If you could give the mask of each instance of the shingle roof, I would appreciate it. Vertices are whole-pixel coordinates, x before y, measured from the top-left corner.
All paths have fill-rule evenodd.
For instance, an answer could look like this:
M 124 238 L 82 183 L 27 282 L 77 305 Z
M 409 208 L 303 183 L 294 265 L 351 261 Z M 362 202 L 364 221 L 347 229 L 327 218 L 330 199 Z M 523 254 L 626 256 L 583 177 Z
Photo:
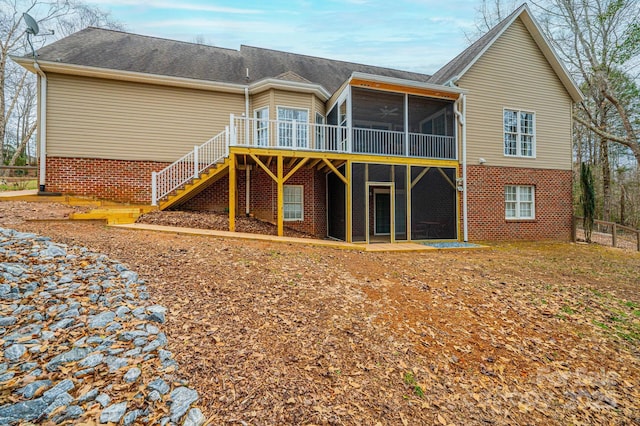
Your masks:
M 526 6 L 524 4 L 492 28 L 475 42 L 440 69 L 431 77 L 429 82 L 436 84 L 444 84 L 456 77 L 483 52 L 485 48 L 493 42 L 496 37 L 507 27 L 508 27 L 515 16 L 519 15 Z
M 429 82 L 430 75 L 297 54 L 242 45 L 240 50 L 222 48 L 139 35 L 117 31 L 89 27 L 38 50 L 38 60 L 93 67 L 228 83 L 246 84 L 265 79 L 282 77 L 286 80 L 291 80 L 294 73 L 296 81 L 307 81 L 318 84 L 333 94 L 355 71 L 422 82 Z M 249 80 L 245 77 L 249 68 Z

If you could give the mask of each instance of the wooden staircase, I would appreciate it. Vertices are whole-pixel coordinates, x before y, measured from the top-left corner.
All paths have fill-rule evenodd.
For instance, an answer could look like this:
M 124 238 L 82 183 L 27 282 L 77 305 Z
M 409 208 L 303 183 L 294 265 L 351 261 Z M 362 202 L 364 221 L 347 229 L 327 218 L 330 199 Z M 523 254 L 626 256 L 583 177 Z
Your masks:
M 224 160 L 215 164 L 188 183 L 169 194 L 158 202 L 158 208 L 162 211 L 178 204 L 184 203 L 200 193 L 205 189 L 228 173 L 229 158 L 224 158 Z

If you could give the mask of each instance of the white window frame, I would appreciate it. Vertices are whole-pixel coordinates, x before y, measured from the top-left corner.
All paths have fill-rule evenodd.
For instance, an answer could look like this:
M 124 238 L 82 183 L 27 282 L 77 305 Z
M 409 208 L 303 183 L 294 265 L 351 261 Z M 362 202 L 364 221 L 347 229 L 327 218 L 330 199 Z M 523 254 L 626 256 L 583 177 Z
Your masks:
M 304 221 L 304 185 L 283 185 L 283 200 L 284 198 L 283 207 L 283 211 L 284 221 Z M 287 205 L 300 205 L 300 213 L 299 217 L 291 217 L 287 218 Z M 287 202 L 287 190 L 292 190 L 294 189 L 299 190 L 300 200 L 299 202 Z
M 535 111 L 515 108 L 503 108 L 502 124 L 503 144 L 503 154 L 505 157 L 536 158 L 536 115 Z M 508 132 L 505 128 L 505 116 L 507 112 L 513 113 L 517 113 L 517 119 L 516 132 Z M 531 114 L 532 118 L 532 127 L 531 125 L 532 134 L 522 132 L 521 122 L 522 114 Z M 515 135 L 516 151 L 515 155 L 506 152 L 506 134 Z M 524 154 L 523 146 L 524 140 L 527 136 L 531 137 L 531 155 Z
M 535 220 L 535 201 L 535 185 L 506 185 L 504 190 L 505 210 L 505 216 L 506 220 Z M 530 204 L 530 216 L 522 215 L 522 207 L 526 204 Z M 524 199 L 525 193 L 524 188 L 531 189 L 531 200 Z M 515 199 L 508 199 L 510 189 L 515 190 Z M 510 215 L 510 211 L 514 211 L 514 215 Z
M 260 108 L 254 110 L 254 117 L 255 121 L 254 132 L 254 139 L 257 146 L 269 146 L 269 107 L 267 106 Z M 266 114 L 266 118 L 260 118 L 258 114 L 263 112 Z
M 309 144 L 309 108 L 300 108 L 284 106 L 276 106 L 276 118 L 278 122 L 277 131 L 278 131 L 277 140 L 277 145 L 280 147 L 291 147 L 292 149 L 303 148 L 308 148 Z M 285 110 L 288 110 L 300 112 L 305 112 L 306 116 L 306 121 L 296 121 L 297 130 L 295 139 L 296 143 L 289 145 L 285 145 L 282 139 L 284 136 L 281 132 L 285 127 L 287 122 L 291 122 L 294 120 L 280 119 L 280 113 Z M 303 138 L 298 137 L 303 133 Z

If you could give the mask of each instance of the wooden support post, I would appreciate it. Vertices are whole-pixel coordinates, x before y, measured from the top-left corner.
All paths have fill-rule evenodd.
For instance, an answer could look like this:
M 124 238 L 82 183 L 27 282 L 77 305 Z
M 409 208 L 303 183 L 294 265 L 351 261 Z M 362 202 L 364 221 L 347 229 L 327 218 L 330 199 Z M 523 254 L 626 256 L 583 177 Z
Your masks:
M 283 155 L 278 155 L 277 160 L 277 228 L 278 236 L 284 236 L 284 193 L 283 159 Z
M 352 164 L 351 160 L 347 160 L 345 170 L 345 177 L 346 181 L 345 183 L 346 189 L 346 242 L 351 243 L 352 241 Z
M 617 225 L 618 224 L 614 223 L 612 225 L 612 245 L 613 247 L 617 247 Z
M 228 207 L 229 213 L 229 232 L 235 232 L 236 201 L 236 154 L 231 153 L 229 157 L 229 203 Z

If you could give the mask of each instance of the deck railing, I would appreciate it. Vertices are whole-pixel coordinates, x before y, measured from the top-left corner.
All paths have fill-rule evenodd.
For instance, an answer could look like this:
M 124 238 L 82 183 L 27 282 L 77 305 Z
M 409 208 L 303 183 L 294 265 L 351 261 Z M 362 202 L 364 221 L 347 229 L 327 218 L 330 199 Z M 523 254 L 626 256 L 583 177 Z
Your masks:
M 208 168 L 224 159 L 228 156 L 229 142 L 228 136 L 229 132 L 228 127 L 224 131 L 209 140 L 200 146 L 195 146 L 194 149 L 161 171 L 152 173 L 152 205 L 157 205 L 157 201 L 184 185 L 191 180 L 199 177 L 200 174 Z
M 457 160 L 457 151 L 454 137 L 393 131 L 354 127 L 350 128 L 342 126 L 292 121 L 269 120 L 232 116 L 230 126 L 230 143 L 234 146 L 256 147 L 278 149 L 288 149 L 344 153 L 441 159 Z

